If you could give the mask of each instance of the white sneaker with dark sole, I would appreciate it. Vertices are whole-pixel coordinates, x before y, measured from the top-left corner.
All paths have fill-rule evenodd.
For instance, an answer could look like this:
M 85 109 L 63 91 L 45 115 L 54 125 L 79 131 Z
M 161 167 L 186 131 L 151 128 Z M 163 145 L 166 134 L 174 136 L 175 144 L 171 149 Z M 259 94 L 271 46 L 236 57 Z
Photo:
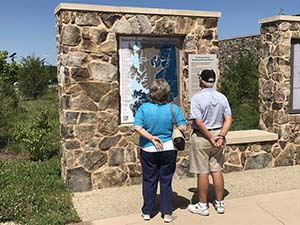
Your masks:
M 147 214 L 143 214 L 143 212 L 141 215 L 143 219 L 147 221 L 151 219 L 151 216 Z
M 164 218 L 163 219 L 165 223 L 170 223 L 176 219 L 176 215 L 174 214 L 170 215 L 164 215 Z
M 223 200 L 221 201 L 216 201 L 216 199 L 213 203 L 214 207 L 218 214 L 224 214 L 225 210 L 225 205 Z
M 209 215 L 208 206 L 206 205 L 200 205 L 200 203 L 195 203 L 197 204 L 191 204 L 188 206 L 188 210 L 193 213 L 198 214 L 203 216 L 207 216 Z

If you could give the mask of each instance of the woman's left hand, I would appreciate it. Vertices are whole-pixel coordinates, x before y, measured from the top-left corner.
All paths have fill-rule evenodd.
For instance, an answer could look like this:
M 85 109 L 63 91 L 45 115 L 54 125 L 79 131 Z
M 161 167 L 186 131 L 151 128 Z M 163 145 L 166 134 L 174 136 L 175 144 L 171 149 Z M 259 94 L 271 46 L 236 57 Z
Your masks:
M 158 137 L 154 136 L 153 136 L 151 140 L 151 141 L 154 145 L 157 150 L 162 150 L 163 148 L 163 143 Z

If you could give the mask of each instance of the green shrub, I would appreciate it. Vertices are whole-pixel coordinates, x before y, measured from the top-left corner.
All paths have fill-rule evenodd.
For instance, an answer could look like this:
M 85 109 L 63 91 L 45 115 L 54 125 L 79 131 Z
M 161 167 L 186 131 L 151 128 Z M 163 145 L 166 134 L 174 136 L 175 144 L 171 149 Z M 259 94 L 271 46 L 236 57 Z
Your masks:
M 7 61 L 8 55 L 8 51 L 0 51 L 0 106 L 1 104 L 0 111 L 0 149 L 5 148 L 12 136 L 12 128 L 11 122 L 18 108 L 18 98 L 15 89 L 14 85 L 13 85 L 16 80 L 17 66 L 15 62 L 8 63 Z
M 259 120 L 259 116 L 258 85 L 258 61 L 257 57 L 250 53 L 245 54 L 241 54 L 237 60 L 231 60 L 225 63 L 225 69 L 223 74 L 220 80 L 220 91 L 227 96 L 229 102 L 231 106 L 232 111 L 233 121 L 232 130 L 242 130 L 253 129 L 257 128 Z
M 45 93 L 46 90 L 48 85 L 49 71 L 44 68 L 42 64 L 42 60 L 38 57 L 33 56 L 29 56 L 21 60 L 21 64 L 18 75 L 18 84 L 19 90 L 22 95 L 27 98 L 36 99 Z
M 60 166 L 60 162 L 59 158 L 55 157 L 50 160 L 41 162 L 34 162 L 22 160 L 8 161 L 0 160 L 0 222 L 10 221 L 14 221 L 21 224 L 40 225 L 64 225 L 73 222 L 78 222 L 79 218 L 72 205 L 70 192 L 69 192 L 61 178 Z
M 40 160 L 45 160 L 49 159 L 55 155 L 58 155 L 59 151 L 59 135 L 57 134 L 58 130 L 57 123 L 59 121 L 53 120 L 49 120 L 48 110 L 43 109 L 37 117 L 32 119 L 33 120 L 21 123 L 16 130 L 15 136 L 18 148 L 22 151 L 28 153 L 30 158 L 35 161 Z

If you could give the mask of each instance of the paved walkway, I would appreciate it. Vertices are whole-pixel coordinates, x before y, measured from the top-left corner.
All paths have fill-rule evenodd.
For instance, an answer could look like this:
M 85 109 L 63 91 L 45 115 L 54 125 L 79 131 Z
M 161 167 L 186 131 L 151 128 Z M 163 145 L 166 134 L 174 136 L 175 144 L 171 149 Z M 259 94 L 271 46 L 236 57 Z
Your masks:
M 219 224 L 226 225 L 300 225 L 300 189 L 297 190 L 287 191 L 249 197 L 226 200 L 226 213 L 223 215 L 218 215 L 212 207 L 210 207 L 210 215 L 206 217 L 190 213 L 185 209 L 179 209 L 175 210 L 175 214 L 178 218 L 169 224 L 180 225 L 215 225 Z M 140 214 L 132 214 L 113 218 L 109 218 L 87 222 L 80 223 L 80 225 L 158 225 L 165 224 L 158 213 L 151 221 L 143 221 Z
M 180 225 L 199 225 L 203 224 L 208 225 L 212 224 L 233 225 L 283 225 L 300 225 L 300 166 L 294 166 L 292 167 L 286 167 L 240 172 L 225 174 L 225 185 L 226 195 L 225 199 L 226 211 L 225 215 L 218 215 L 210 204 L 210 216 L 204 217 L 190 213 L 185 209 L 189 203 L 197 201 L 196 185 L 195 178 L 187 178 L 173 181 L 173 192 L 174 212 L 178 218 L 171 224 Z M 140 184 L 135 186 L 103 189 L 90 192 L 78 193 L 74 193 L 73 199 L 75 208 L 84 222 L 76 224 L 79 225 L 138 225 L 142 224 L 153 225 L 164 224 L 158 212 L 151 221 L 144 222 L 139 214 L 142 201 Z M 208 198 L 213 199 L 213 192 L 211 188 Z

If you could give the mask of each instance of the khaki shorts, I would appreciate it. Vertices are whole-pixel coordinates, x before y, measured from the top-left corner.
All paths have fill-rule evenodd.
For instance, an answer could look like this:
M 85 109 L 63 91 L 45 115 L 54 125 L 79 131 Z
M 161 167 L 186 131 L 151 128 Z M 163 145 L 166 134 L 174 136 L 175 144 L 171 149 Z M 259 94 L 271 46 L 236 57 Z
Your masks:
M 213 147 L 207 139 L 198 131 L 192 133 L 191 139 L 190 158 L 190 171 L 191 173 L 200 174 L 210 174 L 208 173 L 222 171 L 223 164 L 224 160 L 223 148 L 219 148 Z M 221 130 L 210 131 L 214 135 L 218 135 L 220 131 Z

